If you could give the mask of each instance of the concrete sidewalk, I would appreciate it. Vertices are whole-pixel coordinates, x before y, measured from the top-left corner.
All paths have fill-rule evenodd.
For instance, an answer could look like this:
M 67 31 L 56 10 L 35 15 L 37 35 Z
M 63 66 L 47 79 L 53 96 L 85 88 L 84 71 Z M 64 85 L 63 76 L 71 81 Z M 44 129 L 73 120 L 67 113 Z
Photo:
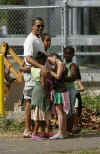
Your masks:
M 35 141 L 31 139 L 25 139 L 21 137 L 0 137 L 0 154 L 55 154 L 55 152 L 70 152 L 74 151 L 85 150 L 100 149 L 100 135 L 92 134 L 90 135 L 86 135 L 79 137 L 77 136 L 65 139 L 59 140 L 47 140 Z

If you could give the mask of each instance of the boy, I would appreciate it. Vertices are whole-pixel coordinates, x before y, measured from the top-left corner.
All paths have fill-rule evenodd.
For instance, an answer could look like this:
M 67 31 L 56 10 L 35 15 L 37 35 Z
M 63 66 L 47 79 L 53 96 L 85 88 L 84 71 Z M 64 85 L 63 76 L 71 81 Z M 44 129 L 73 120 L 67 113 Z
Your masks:
M 76 64 L 72 63 L 72 59 L 74 55 L 74 48 L 72 47 L 66 47 L 65 49 L 64 47 L 64 52 L 65 64 L 68 70 L 68 76 L 66 78 L 66 83 L 65 83 L 69 93 L 70 99 L 70 109 L 68 123 L 68 129 L 71 133 L 73 128 L 76 124 L 77 119 L 76 121 L 77 118 L 78 120 L 77 116 L 78 116 L 75 109 L 75 103 L 77 91 L 75 87 L 75 82 L 73 81 L 80 80 L 81 78 L 80 74 L 79 69 Z

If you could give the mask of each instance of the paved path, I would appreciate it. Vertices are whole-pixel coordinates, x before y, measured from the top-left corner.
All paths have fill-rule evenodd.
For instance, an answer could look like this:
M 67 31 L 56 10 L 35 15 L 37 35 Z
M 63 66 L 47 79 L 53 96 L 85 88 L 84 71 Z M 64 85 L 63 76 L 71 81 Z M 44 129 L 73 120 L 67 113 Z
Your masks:
M 61 140 L 54 140 L 50 141 L 50 140 L 35 141 L 31 139 L 25 139 L 21 137 L 17 138 L 13 137 L 0 137 L 0 154 L 54 154 L 56 152 L 68 152 L 80 150 L 93 149 L 100 149 L 100 135 L 87 135 L 89 136 L 79 137 L 73 137 Z

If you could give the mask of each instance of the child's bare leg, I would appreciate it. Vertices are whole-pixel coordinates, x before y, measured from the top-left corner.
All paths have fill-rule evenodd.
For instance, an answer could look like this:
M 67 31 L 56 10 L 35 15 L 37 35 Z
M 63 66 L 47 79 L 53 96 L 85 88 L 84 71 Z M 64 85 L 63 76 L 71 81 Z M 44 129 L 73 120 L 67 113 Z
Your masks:
M 71 132 L 72 132 L 74 119 L 74 114 L 70 115 L 70 118 L 68 120 L 68 131 Z
M 46 120 L 46 132 L 49 133 L 50 131 L 50 120 Z
M 79 109 L 75 108 L 74 121 L 74 128 L 78 127 L 78 110 Z
M 59 124 L 58 133 L 59 135 L 63 135 L 63 130 L 64 124 L 63 126 L 64 122 L 63 124 L 64 120 L 63 109 L 63 105 L 61 104 L 57 105 L 56 104 L 56 109 L 58 117 L 58 126 Z
M 75 132 L 79 131 L 79 125 L 78 127 L 79 121 L 78 111 L 79 110 L 75 109 L 74 119 L 73 126 L 73 131 Z
M 58 131 L 54 136 L 50 137 L 50 139 L 60 139 L 65 137 L 63 136 L 65 136 L 63 132 L 64 126 L 64 118 L 63 105 L 62 104 L 56 105 L 56 109 L 58 118 L 58 128 L 59 126 Z M 65 125 L 65 127 L 66 127 L 66 126 Z
M 45 136 L 45 130 L 46 122 L 44 121 L 40 121 L 39 126 L 40 130 L 40 134 L 44 136 Z
M 32 137 L 33 136 L 37 135 L 37 133 L 39 126 L 39 121 L 35 121 L 34 128 L 32 133 Z
M 68 136 L 67 126 L 67 122 L 66 113 L 64 111 L 63 115 L 64 113 L 64 122 L 63 127 L 64 125 L 63 130 L 64 136 Z

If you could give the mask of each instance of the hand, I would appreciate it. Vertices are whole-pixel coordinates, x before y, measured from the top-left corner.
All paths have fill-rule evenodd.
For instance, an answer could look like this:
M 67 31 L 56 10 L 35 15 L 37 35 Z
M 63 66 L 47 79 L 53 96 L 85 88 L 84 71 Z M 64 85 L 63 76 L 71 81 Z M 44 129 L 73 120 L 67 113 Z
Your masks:
M 31 71 L 31 67 L 30 66 L 26 66 L 26 72 L 30 72 Z
M 26 67 L 22 66 L 19 68 L 20 71 L 25 72 L 31 72 L 31 67 L 29 66 L 24 66 Z

